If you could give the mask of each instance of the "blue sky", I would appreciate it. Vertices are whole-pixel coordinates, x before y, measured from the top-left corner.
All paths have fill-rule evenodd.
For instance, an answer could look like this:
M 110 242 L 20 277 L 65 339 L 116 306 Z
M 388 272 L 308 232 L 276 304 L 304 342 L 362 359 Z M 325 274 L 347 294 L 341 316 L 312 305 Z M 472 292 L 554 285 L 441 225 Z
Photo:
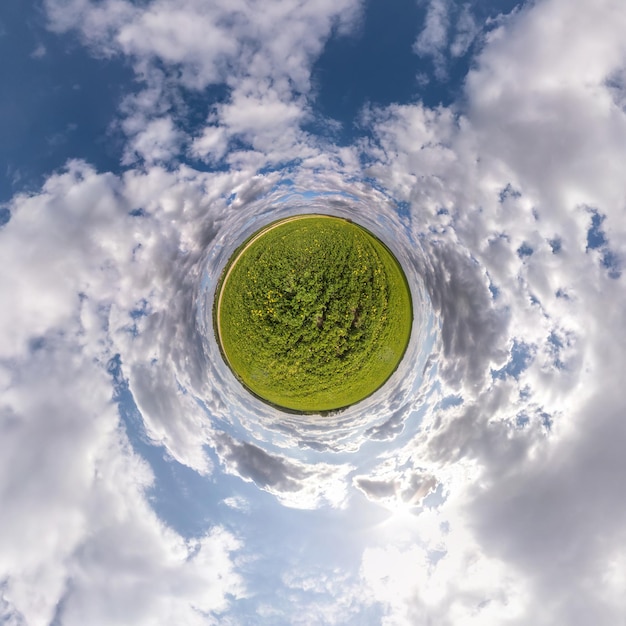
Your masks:
M 154 624 L 445 626 L 612 625 L 623 619 L 626 517 L 622 367 L 624 363 L 626 209 L 626 8 L 614 0 L 455 3 L 450 0 L 319 0 L 315 2 L 232 0 L 4 0 L 0 13 L 0 294 L 0 588 L 0 623 L 15 626 Z M 366 401 L 329 417 L 283 414 L 248 395 L 222 361 L 213 334 L 210 314 L 214 288 L 228 256 L 248 234 L 277 217 L 315 211 L 350 217 L 370 229 L 390 246 L 406 270 L 414 297 L 415 321 L 409 351 L 389 383 Z
M 133 87 L 133 74 L 126 62 L 97 59 L 87 54 L 75 37 L 60 38 L 47 31 L 45 14 L 40 3 L 9 0 L 2 8 L 0 44 L 3 58 L 7 59 L 0 69 L 6 89 L 2 101 L 2 146 L 0 156 L 2 167 L 2 201 L 8 200 L 13 193 L 39 187 L 47 174 L 61 167 L 69 158 L 85 158 L 100 169 L 119 171 L 122 138 L 109 129 L 122 96 Z

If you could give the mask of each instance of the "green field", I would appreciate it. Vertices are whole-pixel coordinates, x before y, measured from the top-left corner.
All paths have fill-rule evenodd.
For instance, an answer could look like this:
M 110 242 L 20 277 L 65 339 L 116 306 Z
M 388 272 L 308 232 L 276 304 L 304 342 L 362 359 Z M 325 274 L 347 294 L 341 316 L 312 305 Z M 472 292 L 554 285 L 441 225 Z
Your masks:
M 266 402 L 296 412 L 322 412 L 346 407 L 370 395 L 384 383 L 397 367 L 408 345 L 412 323 L 412 301 L 406 278 L 398 262 L 386 246 L 368 231 L 348 220 L 323 215 L 303 215 L 274 222 L 257 232 L 235 251 L 220 278 L 216 292 L 213 313 L 217 341 L 227 364 L 246 388 Z

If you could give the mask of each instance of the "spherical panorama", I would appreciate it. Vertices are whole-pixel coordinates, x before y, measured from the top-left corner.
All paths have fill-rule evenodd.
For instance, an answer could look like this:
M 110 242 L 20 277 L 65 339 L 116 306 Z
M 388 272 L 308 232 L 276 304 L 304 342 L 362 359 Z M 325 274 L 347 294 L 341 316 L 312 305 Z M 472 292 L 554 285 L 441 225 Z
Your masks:
M 365 228 L 347 219 L 321 214 L 302 214 L 275 221 L 257 231 L 237 248 L 224 268 L 215 293 L 213 315 L 215 335 L 225 362 L 248 391 L 271 405 L 293 412 L 318 413 L 344 408 L 363 400 L 381 387 L 399 365 L 410 339 L 413 316 L 411 295 L 404 271 L 388 247 Z

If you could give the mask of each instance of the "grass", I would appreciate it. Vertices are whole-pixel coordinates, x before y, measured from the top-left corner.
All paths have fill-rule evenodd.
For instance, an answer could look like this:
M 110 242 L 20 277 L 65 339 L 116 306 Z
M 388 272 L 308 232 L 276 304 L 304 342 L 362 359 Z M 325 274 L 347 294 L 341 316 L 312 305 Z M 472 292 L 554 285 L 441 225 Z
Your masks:
M 363 399 L 378 389 L 396 369 L 408 345 L 412 323 L 412 301 L 404 272 L 390 250 L 367 230 L 345 219 L 320 215 L 303 215 L 274 222 L 257 232 L 235 251 L 218 282 L 213 313 L 217 340 L 226 362 L 245 388 L 266 402 L 296 412 L 322 412 L 346 407 Z

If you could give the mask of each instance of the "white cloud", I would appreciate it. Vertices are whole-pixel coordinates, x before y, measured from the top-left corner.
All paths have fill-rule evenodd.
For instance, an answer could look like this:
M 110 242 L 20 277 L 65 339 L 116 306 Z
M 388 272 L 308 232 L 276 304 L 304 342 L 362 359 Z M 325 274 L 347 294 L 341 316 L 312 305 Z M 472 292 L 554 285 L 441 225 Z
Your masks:
M 228 137 L 225 129 L 216 125 L 209 125 L 204 127 L 200 135 L 194 139 L 190 148 L 190 154 L 195 158 L 209 162 L 220 161 L 226 153 L 228 145 Z
M 435 113 L 418 106 L 394 107 L 376 113 L 373 119 L 380 141 L 372 171 L 413 206 L 416 231 L 467 249 L 497 290 L 496 304 L 509 311 L 508 342 L 516 338 L 533 347 L 527 369 L 502 381 L 487 379 L 473 403 L 466 373 L 460 378 L 465 404 L 429 414 L 413 451 L 399 457 L 431 472 L 460 503 L 449 520 L 450 527 L 465 527 L 477 563 L 495 563 L 497 571 L 515 572 L 524 591 L 521 595 L 513 592 L 519 582 L 501 583 L 498 575 L 472 579 L 477 588 L 468 597 L 459 586 L 445 608 L 425 605 L 419 585 L 406 590 L 394 584 L 402 549 L 389 548 L 366 554 L 364 570 L 378 596 L 389 602 L 392 624 L 434 619 L 439 623 L 555 624 L 617 623 L 626 608 L 616 589 L 616 569 L 606 570 L 610 558 L 621 559 L 626 512 L 617 479 L 625 470 L 616 442 L 621 440 L 623 404 L 618 375 L 626 346 L 623 341 L 624 310 L 623 289 L 602 262 L 607 249 L 623 256 L 624 162 L 626 116 L 620 104 L 621 87 L 610 79 L 626 67 L 626 55 L 622 35 L 626 13 L 618 3 L 568 3 L 555 0 L 535 4 L 513 17 L 491 37 L 466 82 L 467 109 L 455 119 L 446 111 Z M 600 251 L 587 249 L 593 209 L 603 216 L 606 243 Z M 446 578 L 450 584 L 470 568 L 460 561 Z M 473 488 L 461 478 L 469 461 L 475 469 Z M 463 364 L 478 346 L 468 344 L 459 352 Z M 411 568 L 413 581 L 429 568 Z M 449 550 L 450 539 L 442 538 L 442 549 Z M 472 335 L 462 331 L 457 338 L 465 341 Z M 420 549 L 406 563 L 420 559 Z M 367 566 L 380 558 L 379 566 Z
M 130 260 L 134 243 L 133 233 L 121 226 L 129 220 L 125 206 L 116 199 L 117 183 L 112 175 L 95 176 L 93 170 L 78 162 L 72 162 L 65 173 L 49 178 L 40 194 L 31 196 L 18 196 L 11 205 L 12 218 L 3 235 L 3 244 L 0 251 L 3 266 L 0 270 L 3 290 L 12 294 L 12 306 L 3 308 L 0 319 L 3 330 L 0 354 L 7 358 L 16 354 L 24 355 L 28 348 L 28 342 L 72 321 L 77 322 L 80 311 L 80 294 L 90 295 L 91 290 L 98 290 L 98 296 L 106 300 L 118 289 L 117 263 Z
M 57 32 L 76 30 L 95 54 L 122 55 L 130 59 L 143 89 L 125 101 L 122 108 L 125 117 L 120 126 L 130 139 L 125 159 L 128 164 L 138 157 L 152 163 L 174 158 L 182 148 L 183 138 L 176 126 L 177 117 L 185 114 L 179 91 L 181 87 L 200 91 L 211 85 L 224 84 L 229 88 L 228 97 L 210 115 L 205 126 L 186 148 L 192 156 L 211 162 L 222 158 L 231 140 L 241 140 L 247 144 L 249 152 L 238 154 L 237 168 L 264 167 L 266 161 L 281 162 L 302 156 L 300 124 L 308 118 L 307 94 L 310 90 L 310 69 L 332 31 L 347 32 L 358 18 L 360 3 L 354 0 L 301 3 L 294 1 L 264 2 L 262 8 L 246 1 L 205 3 L 201 0 L 157 0 L 140 6 L 123 0 L 108 0 L 104 2 L 46 0 L 50 28 Z
M 434 62 L 436 75 L 439 80 L 443 80 L 446 76 L 446 72 L 444 52 L 448 42 L 449 18 L 449 9 L 448 0 L 430 0 L 426 15 L 424 28 L 418 36 L 413 46 L 413 51 L 421 56 L 428 56 L 432 57 Z
M 479 32 L 479 28 L 468 4 L 463 7 L 458 17 L 455 28 L 455 35 L 450 47 L 450 54 L 454 57 L 459 57 L 465 55 Z
M 188 87 L 201 89 L 211 84 L 224 83 L 235 86 L 241 78 L 247 77 L 257 81 L 270 81 L 275 89 L 284 95 L 293 91 L 305 93 L 309 90 L 309 74 L 310 66 L 333 28 L 346 31 L 357 17 L 359 4 L 351 0 L 317 2 L 313 5 L 294 2 L 264 2 L 262 12 L 246 2 L 216 2 L 209 6 L 198 0 L 187 0 L 183 3 L 161 0 L 139 6 L 121 0 L 93 3 L 86 0 L 67 2 L 48 0 L 46 4 L 51 29 L 60 32 L 76 29 L 88 44 L 100 52 L 128 55 L 135 62 L 138 73 L 144 75 L 149 63 L 157 59 L 167 67 L 179 70 L 178 79 Z
M 621 152 L 624 132 L 624 114 L 614 104 L 605 84 L 607 78 L 624 65 L 625 48 L 619 34 L 624 26 L 623 10 L 612 2 L 603 3 L 602 10 L 589 11 L 585 3 L 566 5 L 555 2 L 547 2 L 516 16 L 509 36 L 496 38 L 479 58 L 479 70 L 470 73 L 467 84 L 471 105 L 470 116 L 485 156 L 494 152 L 510 169 L 529 192 L 540 194 L 544 203 L 551 203 L 555 208 L 600 203 L 608 210 L 619 205 L 622 192 L 616 181 L 622 174 L 622 163 L 612 158 Z M 580 41 L 576 45 L 570 36 L 572 32 L 580 33 Z M 495 125 L 500 129 L 497 134 L 482 131 Z
M 298 605 L 299 611 L 280 615 L 281 623 L 288 623 L 297 626 L 307 626 L 311 624 L 350 624 L 371 623 L 367 613 L 374 601 L 363 592 L 363 587 L 352 576 L 338 568 L 301 567 L 294 571 L 288 571 L 281 577 L 287 606 Z
M 145 525 L 139 528 L 129 519 L 94 536 L 81 552 L 81 557 L 74 566 L 70 592 L 65 600 L 62 616 L 64 624 L 118 624 L 122 621 L 131 620 L 137 624 L 169 623 L 173 621 L 199 626 L 208 622 L 207 617 L 221 613 L 229 607 L 230 599 L 240 597 L 243 590 L 240 576 L 235 573 L 230 553 L 241 545 L 230 533 L 218 528 L 196 541 L 185 543 L 172 533 L 157 526 Z
M 276 91 L 268 86 L 260 86 L 253 82 L 246 82 L 236 90 L 228 103 L 219 107 L 217 113 L 222 124 L 228 131 L 232 135 L 240 137 L 250 144 L 255 149 L 270 153 L 274 149 L 280 149 L 280 143 L 288 143 L 288 147 L 298 146 L 301 140 L 296 134 L 299 125 L 305 118 L 303 103 L 282 101 Z M 278 147 L 272 146 L 278 142 Z
M 265 451 L 260 447 L 246 442 L 237 442 L 226 436 L 220 434 L 213 443 L 226 471 L 239 476 L 247 481 L 252 481 L 259 487 L 276 496 L 280 502 L 287 506 L 302 509 L 313 509 L 325 504 L 335 507 L 345 506 L 347 484 L 346 477 L 353 468 L 347 464 L 337 465 L 320 462 L 313 464 L 299 462 L 278 454 L 272 454 Z
M 111 384 L 102 364 L 86 364 L 79 337 L 68 337 L 71 326 L 65 329 L 66 338 L 51 337 L 27 360 L 12 363 L 12 382 L 3 393 L 0 497 L 2 501 L 0 574 L 4 601 L 31 626 L 49 624 L 56 613 L 64 624 L 117 624 L 130 618 L 135 624 L 152 624 L 156 621 L 179 619 L 190 624 L 205 623 L 197 611 L 218 612 L 227 608 L 226 593 L 235 596 L 242 592 L 241 578 L 235 574 L 229 554 L 240 546 L 232 535 L 217 527 L 196 542 L 187 542 L 160 522 L 146 501 L 145 492 L 153 480 L 146 463 L 134 454 L 119 427 L 116 408 L 111 401 Z
M 492 7 L 476 2 L 453 3 L 448 0 L 429 0 L 428 3 L 419 1 L 419 5 L 427 4 L 423 27 L 419 33 L 412 47 L 413 52 L 423 58 L 428 58 L 432 60 L 435 77 L 438 81 L 447 81 L 451 70 L 460 58 L 467 56 L 472 47 L 477 48 L 495 37 L 491 31 L 508 22 L 511 17 L 515 15 L 524 2 L 520 2 L 509 14 L 490 13 L 500 8 L 497 4 Z
M 444 626 L 459 624 L 495 626 L 508 623 L 522 613 L 526 598 L 519 579 L 508 571 L 504 564 L 484 557 L 477 551 L 465 550 L 431 553 L 414 544 L 409 546 L 398 547 L 370 548 L 363 554 L 362 575 L 367 587 L 373 598 L 384 603 L 385 611 L 381 624 L 399 626 L 418 624 L 436 623 Z
M 0 338 L 2 401 L 0 408 L 0 498 L 3 512 L 0 521 L 0 573 L 3 613 L 32 626 L 51 623 L 57 614 L 63 624 L 118 624 L 128 618 L 139 625 L 180 619 L 186 623 L 206 623 L 201 614 L 219 612 L 228 607 L 227 594 L 234 597 L 243 592 L 242 580 L 235 572 L 230 554 L 241 545 L 232 535 L 216 525 L 196 541 L 187 541 L 160 522 L 145 497 L 154 477 L 145 462 L 132 451 L 120 424 L 106 363 L 129 336 L 130 315 L 138 300 L 162 289 L 152 266 L 149 281 L 144 281 L 146 268 L 138 269 L 136 253 L 141 249 L 161 251 L 168 244 L 150 239 L 149 219 L 129 216 L 130 203 L 122 181 L 111 175 L 99 175 L 82 163 L 73 162 L 67 172 L 50 177 L 39 195 L 17 197 L 11 203 L 12 218 L 2 232 L 0 291 L 12 295 L 11 306 L 4 309 Z
M 170 162 L 178 156 L 183 137 L 182 133 L 176 129 L 175 124 L 171 118 L 164 117 L 147 121 L 141 126 L 141 130 L 135 133 L 126 149 L 125 163 L 132 163 L 136 157 L 140 157 L 145 163 L 150 164 L 158 162 Z
M 68 574 L 66 563 L 83 540 L 89 524 L 85 503 L 93 486 L 93 476 L 102 454 L 101 447 L 111 437 L 116 425 L 115 408 L 110 406 L 108 387 L 97 367 L 85 368 L 81 362 L 79 351 L 68 349 L 62 340 L 49 339 L 62 345 L 58 347 L 42 347 L 27 361 L 12 366 L 12 382 L 3 394 L 2 420 L 2 464 L 0 493 L 3 505 L 0 577 L 7 581 L 3 595 L 23 616 L 28 624 L 49 624 L 55 605 L 63 594 Z

